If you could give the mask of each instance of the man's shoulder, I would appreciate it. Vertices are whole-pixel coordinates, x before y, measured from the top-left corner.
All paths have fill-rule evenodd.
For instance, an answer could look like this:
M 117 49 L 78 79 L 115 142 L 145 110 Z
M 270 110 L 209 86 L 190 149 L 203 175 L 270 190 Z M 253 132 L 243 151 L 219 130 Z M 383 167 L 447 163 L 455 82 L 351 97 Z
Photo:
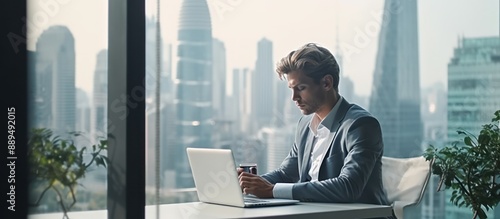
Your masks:
M 379 123 L 376 117 L 374 116 L 368 111 L 360 106 L 356 104 L 351 104 L 351 105 L 344 118 L 344 122 L 346 122 L 352 124 L 356 122 L 360 122 L 365 123 L 369 121 L 376 122 L 374 123 Z
M 371 117 L 375 118 L 370 112 L 360 106 L 356 104 L 351 104 L 351 105 L 349 109 L 346 114 L 346 117 L 354 118 Z

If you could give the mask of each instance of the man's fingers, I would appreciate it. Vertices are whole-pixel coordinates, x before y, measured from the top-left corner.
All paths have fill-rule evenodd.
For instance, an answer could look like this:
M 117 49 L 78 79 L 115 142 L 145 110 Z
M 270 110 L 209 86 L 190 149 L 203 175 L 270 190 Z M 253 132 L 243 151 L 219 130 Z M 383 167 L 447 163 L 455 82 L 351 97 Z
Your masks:
M 248 186 L 243 188 L 243 193 L 246 194 L 254 194 L 256 192 L 256 188 L 251 186 Z
M 251 194 L 249 190 L 249 188 L 243 188 L 243 193 L 246 194 Z
M 240 180 L 240 185 L 242 188 L 247 187 L 249 187 L 253 184 L 255 184 L 251 182 L 253 181 L 245 180 Z
M 258 179 L 257 181 L 256 177 L 241 177 L 239 183 L 240 181 L 240 186 L 242 189 L 247 188 L 259 187 L 258 186 Z
M 238 178 L 240 182 L 253 182 L 257 183 L 258 182 L 260 177 L 252 174 L 248 175 L 244 175 L 244 173 L 242 173 Z
M 244 169 L 242 168 L 236 168 L 238 175 L 239 175 L 244 172 Z
M 246 172 L 241 172 L 239 175 L 239 177 L 246 176 L 256 176 L 256 175 Z

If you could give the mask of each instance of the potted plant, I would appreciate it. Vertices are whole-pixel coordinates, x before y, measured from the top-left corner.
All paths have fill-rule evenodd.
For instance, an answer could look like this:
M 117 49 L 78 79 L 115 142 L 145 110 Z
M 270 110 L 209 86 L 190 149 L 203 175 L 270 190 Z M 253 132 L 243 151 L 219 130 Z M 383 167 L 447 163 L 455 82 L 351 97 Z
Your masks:
M 49 129 L 41 128 L 36 128 L 32 130 L 28 143 L 28 147 L 29 181 L 32 186 L 39 189 L 32 189 L 32 193 L 35 193 L 36 201 L 29 206 L 37 207 L 44 196 L 46 196 L 48 191 L 52 191 L 55 195 L 57 203 L 64 213 L 62 218 L 68 218 L 67 212 L 73 207 L 76 202 L 76 189 L 80 182 L 93 165 L 106 167 L 109 159 L 103 153 L 107 148 L 107 140 L 103 139 L 98 139 L 98 143 L 91 146 L 91 152 L 85 145 L 78 150 L 75 144 L 76 137 L 82 137 L 82 133 L 78 132 L 74 132 L 70 133 L 70 139 L 63 139 L 58 136 L 53 136 L 53 132 Z
M 500 201 L 500 132 L 499 128 L 500 114 L 500 110 L 495 112 L 491 123 L 485 124 L 477 137 L 468 131 L 462 130 L 457 131 L 459 135 L 464 136 L 460 142 L 455 142 L 451 145 L 439 149 L 431 146 L 425 150 L 424 157 L 428 160 L 435 159 L 432 168 L 432 173 L 441 176 L 436 190 L 441 191 L 444 184 L 444 190 L 449 189 L 452 191 L 450 201 L 455 205 L 459 207 L 466 207 L 472 209 L 473 218 L 487 219 L 486 212 L 496 206 Z

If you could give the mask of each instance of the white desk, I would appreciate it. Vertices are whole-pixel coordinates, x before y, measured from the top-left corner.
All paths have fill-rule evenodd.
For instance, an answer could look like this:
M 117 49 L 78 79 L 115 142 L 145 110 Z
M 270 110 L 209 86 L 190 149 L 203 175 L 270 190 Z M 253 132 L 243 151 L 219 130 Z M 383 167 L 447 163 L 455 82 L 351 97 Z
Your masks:
M 362 204 L 340 204 L 318 203 L 300 203 L 292 205 L 284 206 L 261 207 L 255 208 L 243 208 L 226 206 L 196 202 L 191 203 L 167 204 L 159 206 L 160 214 L 160 219 L 204 219 L 227 218 L 260 218 L 289 219 L 316 219 L 327 218 L 354 219 L 380 217 L 392 216 L 392 208 L 389 206 L 385 206 Z M 102 210 L 98 211 L 74 212 L 67 213 L 71 219 L 103 219 L 107 218 L 107 210 Z M 62 213 L 52 213 L 46 214 L 29 215 L 28 219 L 47 219 L 62 218 Z M 146 206 L 146 219 L 156 219 L 156 206 Z
M 292 205 L 282 206 L 263 207 L 253 208 L 244 208 L 216 205 L 197 202 L 192 203 L 187 203 L 164 205 L 160 205 L 160 213 L 162 219 L 175 219 L 179 218 L 194 219 L 221 218 L 279 218 L 294 219 L 331 218 L 354 219 L 362 218 L 385 217 L 393 215 L 391 206 L 385 206 L 362 204 L 344 204 L 310 203 L 300 203 Z M 155 206 L 148 206 L 146 209 L 146 215 L 154 216 L 156 212 Z M 155 218 L 149 216 L 145 218 Z

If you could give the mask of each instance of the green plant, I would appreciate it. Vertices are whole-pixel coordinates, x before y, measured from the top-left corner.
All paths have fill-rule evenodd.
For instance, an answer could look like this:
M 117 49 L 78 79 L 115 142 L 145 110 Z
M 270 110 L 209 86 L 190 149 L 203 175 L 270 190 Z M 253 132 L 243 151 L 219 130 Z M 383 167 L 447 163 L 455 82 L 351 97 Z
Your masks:
M 434 159 L 432 170 L 433 174 L 441 176 L 437 190 L 440 191 L 444 183 L 445 189 L 453 190 L 450 200 L 455 206 L 471 208 L 474 219 L 478 217 L 481 219 L 487 218 L 485 211 L 488 211 L 500 202 L 500 185 L 498 181 L 500 180 L 500 132 L 499 128 L 500 114 L 500 110 L 495 112 L 491 123 L 483 125 L 478 137 L 465 130 L 457 130 L 458 134 L 464 136 L 462 140 L 463 144 L 457 141 L 450 146 L 439 149 L 431 146 L 425 150 L 424 157 L 428 160 Z
M 76 188 L 79 184 L 79 180 L 83 179 L 90 167 L 94 165 L 106 167 L 109 159 L 101 153 L 107 150 L 107 140 L 98 140 L 98 143 L 91 146 L 90 159 L 84 159 L 88 154 L 86 145 L 78 149 L 74 141 L 77 137 L 81 137 L 83 133 L 75 132 L 70 133 L 71 139 L 62 139 L 58 136 L 54 136 L 50 129 L 41 128 L 32 129 L 28 144 L 28 148 L 29 180 L 32 185 L 41 185 L 43 189 L 40 193 L 35 203 L 30 205 L 34 207 L 39 206 L 40 202 L 45 195 L 47 191 L 52 190 L 56 195 L 58 203 L 64 213 L 63 218 L 68 218 L 67 213 L 76 203 Z M 65 201 L 70 198 L 70 201 Z

